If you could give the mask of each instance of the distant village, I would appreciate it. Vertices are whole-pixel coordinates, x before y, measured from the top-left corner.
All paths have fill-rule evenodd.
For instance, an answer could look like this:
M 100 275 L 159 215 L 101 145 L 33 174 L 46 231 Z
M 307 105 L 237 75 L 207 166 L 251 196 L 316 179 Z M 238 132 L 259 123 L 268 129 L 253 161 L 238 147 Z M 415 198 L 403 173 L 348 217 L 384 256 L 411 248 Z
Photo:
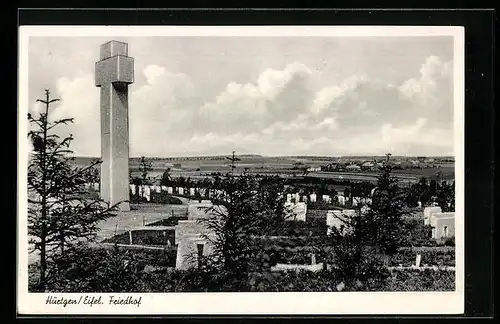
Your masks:
M 383 167 L 387 159 L 378 157 L 374 158 L 362 158 L 342 157 L 328 164 L 310 166 L 306 171 L 313 172 L 324 171 L 351 172 L 372 171 L 376 171 Z M 431 168 L 454 167 L 454 159 L 449 157 L 438 158 L 430 157 L 391 157 L 391 164 L 394 169 L 414 169 Z

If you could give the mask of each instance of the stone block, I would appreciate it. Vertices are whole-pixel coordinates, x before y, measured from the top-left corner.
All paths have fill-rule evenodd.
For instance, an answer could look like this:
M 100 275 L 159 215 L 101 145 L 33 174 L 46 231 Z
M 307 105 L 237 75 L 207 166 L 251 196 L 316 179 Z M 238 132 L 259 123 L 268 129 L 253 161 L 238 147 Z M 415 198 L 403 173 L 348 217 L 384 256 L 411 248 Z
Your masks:
M 120 56 L 114 56 L 103 60 L 96 63 L 95 68 L 96 73 L 95 76 L 95 85 L 99 87 L 108 84 L 118 83 L 122 83 L 129 84 L 134 82 L 134 59 L 130 57 Z
M 128 56 L 128 44 L 123 42 L 112 40 L 100 46 L 100 60 L 103 60 L 110 57 L 119 55 L 124 56 Z

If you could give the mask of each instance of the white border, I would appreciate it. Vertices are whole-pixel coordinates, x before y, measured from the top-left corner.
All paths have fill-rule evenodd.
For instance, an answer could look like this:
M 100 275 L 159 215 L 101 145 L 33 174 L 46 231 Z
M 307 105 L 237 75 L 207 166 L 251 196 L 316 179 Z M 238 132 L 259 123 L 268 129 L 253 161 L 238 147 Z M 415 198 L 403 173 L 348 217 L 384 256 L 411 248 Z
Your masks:
M 19 314 L 151 314 L 155 315 L 164 314 L 241 314 L 258 315 L 281 314 L 331 314 L 335 315 L 356 314 L 382 315 L 423 314 L 462 314 L 464 310 L 464 88 L 465 57 L 464 27 L 455 26 L 451 27 L 371 26 L 274 26 L 270 27 L 262 26 L 247 27 L 233 26 L 216 27 L 208 26 L 167 26 L 163 27 L 149 26 L 21 26 L 19 32 L 19 50 L 18 165 L 18 264 L 17 309 Z M 454 36 L 454 42 L 455 167 L 456 191 L 456 292 L 378 292 L 294 293 L 189 293 L 133 294 L 134 297 L 142 297 L 142 307 L 101 305 L 90 307 L 83 305 L 69 305 L 65 307 L 44 304 L 48 294 L 28 293 L 27 258 L 27 169 L 27 121 L 25 117 L 28 109 L 28 39 L 34 36 L 50 36 L 73 37 L 92 36 L 107 37 L 170 36 L 235 36 L 239 37 L 262 36 L 293 36 L 298 37 L 323 36 L 327 37 L 380 36 Z M 105 303 L 108 295 L 127 296 L 131 294 L 49 294 L 58 297 L 75 298 L 84 295 L 102 296 Z

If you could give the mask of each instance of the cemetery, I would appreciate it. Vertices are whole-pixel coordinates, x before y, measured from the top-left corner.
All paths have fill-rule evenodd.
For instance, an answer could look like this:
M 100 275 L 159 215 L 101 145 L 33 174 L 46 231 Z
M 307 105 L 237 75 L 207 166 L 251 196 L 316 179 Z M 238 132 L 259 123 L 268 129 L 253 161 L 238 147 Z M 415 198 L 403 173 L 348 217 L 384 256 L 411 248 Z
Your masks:
M 163 247 L 171 251 L 170 266 L 179 269 L 184 269 L 197 266 L 196 258 L 202 255 L 207 257 L 210 253 L 210 243 L 203 234 L 207 234 L 206 229 L 196 220 L 205 217 L 213 217 L 208 210 L 214 207 L 213 202 L 207 199 L 197 199 L 192 198 L 175 210 L 165 211 L 161 213 L 159 205 L 152 203 L 156 208 L 155 212 L 160 214 L 157 219 L 148 217 L 148 224 L 127 230 L 119 230 L 123 233 L 103 241 L 107 243 L 118 243 L 122 245 L 129 245 L 151 247 Z M 338 230 L 343 230 L 345 219 L 357 213 L 366 213 L 368 209 L 365 200 L 361 209 L 352 209 L 344 208 L 320 210 L 308 210 L 305 202 L 293 203 L 298 196 L 288 194 L 284 206 L 289 211 L 288 225 L 274 232 L 274 238 L 255 238 L 254 244 L 261 244 L 263 249 L 269 253 L 269 259 L 270 271 L 303 270 L 317 271 L 319 267 L 323 268 L 323 262 L 316 263 L 316 256 L 311 245 L 317 235 L 330 234 L 334 226 Z M 418 254 L 427 262 L 416 268 L 423 270 L 454 266 L 454 248 L 443 246 L 448 249 L 428 249 Z M 390 269 L 414 268 L 416 248 L 411 249 L 403 248 L 391 261 Z M 424 225 L 431 225 L 437 222 L 430 220 L 441 216 L 440 207 L 425 207 L 420 222 Z M 431 240 L 437 237 L 429 236 L 429 245 L 438 245 L 437 241 L 433 244 Z M 174 188 L 166 187 L 166 192 L 179 192 Z M 189 188 L 189 192 L 194 196 L 198 188 Z M 291 245 L 285 242 L 291 238 L 296 242 Z M 452 237 L 454 233 L 449 231 L 448 236 Z M 445 213 L 450 218 L 453 213 Z M 174 252 L 176 262 L 172 262 Z M 332 202 L 325 197 L 326 203 Z M 132 206 L 132 210 L 140 207 Z M 148 192 L 142 188 L 141 191 Z

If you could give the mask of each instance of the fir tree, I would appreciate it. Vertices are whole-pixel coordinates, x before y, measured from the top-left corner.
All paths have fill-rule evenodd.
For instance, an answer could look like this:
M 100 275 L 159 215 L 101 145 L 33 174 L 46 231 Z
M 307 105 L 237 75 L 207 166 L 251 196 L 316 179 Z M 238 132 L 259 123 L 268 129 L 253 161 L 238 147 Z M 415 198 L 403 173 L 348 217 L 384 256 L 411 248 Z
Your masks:
M 65 118 L 52 121 L 49 116 L 52 105 L 60 99 L 50 99 L 50 91 L 46 90 L 44 100 L 38 99 L 45 107 L 44 111 L 37 116 L 28 113 L 28 119 L 30 126 L 28 136 L 33 145 L 28 168 L 28 234 L 30 238 L 30 244 L 40 253 L 39 276 L 39 290 L 46 291 L 48 263 L 78 242 L 93 240 L 96 235 L 98 222 L 114 215 L 118 205 L 111 206 L 100 199 L 93 198 L 88 193 L 86 184 L 92 181 L 92 169 L 101 163 L 95 160 L 88 167 L 78 167 L 74 165 L 70 145 L 73 139 L 72 135 L 62 138 L 54 131 L 56 127 L 73 123 L 73 118 Z

